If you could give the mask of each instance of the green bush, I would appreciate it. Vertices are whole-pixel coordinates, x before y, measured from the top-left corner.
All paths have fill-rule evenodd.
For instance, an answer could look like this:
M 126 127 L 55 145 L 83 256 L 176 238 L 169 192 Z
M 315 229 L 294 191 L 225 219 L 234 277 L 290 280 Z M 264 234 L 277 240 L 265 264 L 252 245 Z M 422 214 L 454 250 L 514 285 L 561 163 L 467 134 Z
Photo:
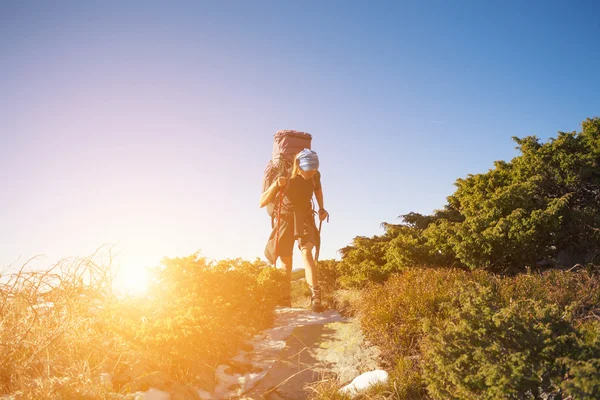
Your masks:
M 431 215 L 411 213 L 401 216 L 402 222 L 397 225 L 384 223 L 385 234 L 371 237 L 356 237 L 351 244 L 342 250 L 342 275 L 339 280 L 347 286 L 363 286 L 369 282 L 382 282 L 392 273 L 415 267 L 455 267 L 486 270 L 491 272 L 509 274 L 525 272 L 527 267 L 560 266 L 570 267 L 577 263 L 585 264 L 589 263 L 600 264 L 600 134 L 600 117 L 583 121 L 581 132 L 559 132 L 557 136 L 544 143 L 534 136 L 514 139 L 521 154 L 510 161 L 496 161 L 493 168 L 486 173 L 472 174 L 456 180 L 454 193 L 447 197 L 447 203 Z
M 568 373 L 566 378 L 562 383 L 562 387 L 566 396 L 573 396 L 574 399 L 596 399 L 600 398 L 600 319 L 593 312 L 583 319 L 583 323 L 579 325 L 578 329 L 579 333 L 579 352 L 571 355 L 560 360 L 568 369 Z
M 575 328 L 564 317 L 564 311 L 555 304 L 545 304 L 539 301 L 524 299 L 516 300 L 504 307 L 493 289 L 476 283 L 464 284 L 454 300 L 446 305 L 449 311 L 448 318 L 443 321 L 431 322 L 425 325 L 426 338 L 423 342 L 424 377 L 430 394 L 437 399 L 510 399 L 539 398 L 543 394 L 557 393 L 566 369 L 557 359 L 577 352 Z
M 327 293 L 331 293 L 341 287 L 338 281 L 340 275 L 340 261 L 330 259 L 326 260 L 318 261 L 317 267 L 319 284 L 323 292 Z
M 578 320 L 586 315 L 600 304 L 600 280 L 598 276 L 582 271 L 574 273 L 557 270 L 550 270 L 543 273 L 520 274 L 509 278 L 494 277 L 493 281 L 499 292 L 499 300 L 504 305 L 509 305 L 512 301 L 520 299 L 529 299 L 537 301 L 543 304 L 554 304 L 567 313 L 567 317 L 574 320 Z
M 382 236 L 376 236 L 369 238 L 360 236 L 355 238 L 350 246 L 340 249 L 342 256 L 342 260 L 338 267 L 340 284 L 346 288 L 359 287 L 363 287 L 372 282 L 382 282 L 386 280 L 390 274 L 397 271 L 393 265 L 387 262 L 386 254 L 390 241 L 395 235 L 394 225 L 386 225 L 386 234 Z
M 600 359 L 598 358 L 582 361 L 575 361 L 571 359 L 566 359 L 565 363 L 569 368 L 570 379 L 566 380 L 565 381 L 562 386 L 566 394 L 573 396 L 574 399 L 581 400 L 591 400 L 600 398 Z
M 398 393 L 412 393 L 398 397 L 405 400 L 427 395 L 439 399 L 548 398 L 572 395 L 574 399 L 595 398 L 600 386 L 598 371 L 600 355 L 600 323 L 595 314 L 600 307 L 600 278 L 585 271 L 578 272 L 552 271 L 541 274 L 524 274 L 513 277 L 502 277 L 481 271 L 468 272 L 463 270 L 411 269 L 393 276 L 384 284 L 371 286 L 364 292 L 359 314 L 366 338 L 380 347 L 386 367 L 396 376 Z

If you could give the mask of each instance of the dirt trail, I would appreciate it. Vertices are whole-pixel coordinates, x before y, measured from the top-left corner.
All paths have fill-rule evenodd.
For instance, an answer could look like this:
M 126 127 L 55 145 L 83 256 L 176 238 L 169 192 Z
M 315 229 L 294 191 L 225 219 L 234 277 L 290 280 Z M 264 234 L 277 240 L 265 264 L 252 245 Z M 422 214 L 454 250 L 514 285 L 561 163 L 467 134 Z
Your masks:
M 324 376 L 333 373 L 342 381 L 349 381 L 360 373 L 377 367 L 378 352 L 376 348 L 366 345 L 357 322 L 351 319 L 344 319 L 337 311 L 331 310 L 320 314 L 297 308 L 278 308 L 276 312 L 276 318 L 274 327 L 259 334 L 248 342 L 252 350 L 240 352 L 225 364 L 218 366 L 216 371 L 218 382 L 213 393 L 199 391 L 202 399 L 283 399 L 287 400 L 306 399 L 311 389 L 306 386 L 318 381 Z

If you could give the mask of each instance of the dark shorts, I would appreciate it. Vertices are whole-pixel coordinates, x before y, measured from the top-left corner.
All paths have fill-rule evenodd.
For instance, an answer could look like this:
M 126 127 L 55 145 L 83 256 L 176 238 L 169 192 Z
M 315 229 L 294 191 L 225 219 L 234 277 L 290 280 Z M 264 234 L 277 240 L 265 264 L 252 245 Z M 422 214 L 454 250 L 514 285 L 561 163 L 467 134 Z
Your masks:
M 274 226 L 265 249 L 265 254 L 267 258 L 271 263 L 275 263 L 277 257 L 292 257 L 294 244 L 297 240 L 299 250 L 311 243 L 316 246 L 319 244 L 320 239 L 318 230 L 316 226 L 314 216 L 311 214 L 305 217 L 303 223 L 303 229 L 297 228 L 295 233 L 295 223 L 293 214 L 286 214 L 281 216 L 281 222 L 279 228 L 279 236 L 277 220 L 275 217 Z M 280 237 L 277 244 L 277 236 Z

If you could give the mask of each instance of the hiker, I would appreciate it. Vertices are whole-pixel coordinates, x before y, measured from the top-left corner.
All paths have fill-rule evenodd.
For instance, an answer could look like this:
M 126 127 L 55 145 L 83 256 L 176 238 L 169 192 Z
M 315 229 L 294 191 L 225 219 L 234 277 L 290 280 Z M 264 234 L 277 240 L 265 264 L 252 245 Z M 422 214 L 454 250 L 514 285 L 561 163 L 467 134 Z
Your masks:
M 290 176 L 271 176 L 267 178 L 266 189 L 262 194 L 260 200 L 260 208 L 264 207 L 270 203 L 281 193 L 282 197 L 275 206 L 279 208 L 274 213 L 275 222 L 265 250 L 265 256 L 274 264 L 279 258 L 281 268 L 284 268 L 290 280 L 292 270 L 293 248 L 296 241 L 301 252 L 305 270 L 306 280 L 311 290 L 311 307 L 313 311 L 318 312 L 324 311 L 321 301 L 320 291 L 318 285 L 316 263 L 312 253 L 313 248 L 320 245 L 320 235 L 315 223 L 312 204 L 313 194 L 317 201 L 319 218 L 321 222 L 328 217 L 328 212 L 324 209 L 323 196 L 319 169 L 319 160 L 316 152 L 305 148 L 294 157 Z M 290 305 L 288 293 L 286 293 L 286 305 Z

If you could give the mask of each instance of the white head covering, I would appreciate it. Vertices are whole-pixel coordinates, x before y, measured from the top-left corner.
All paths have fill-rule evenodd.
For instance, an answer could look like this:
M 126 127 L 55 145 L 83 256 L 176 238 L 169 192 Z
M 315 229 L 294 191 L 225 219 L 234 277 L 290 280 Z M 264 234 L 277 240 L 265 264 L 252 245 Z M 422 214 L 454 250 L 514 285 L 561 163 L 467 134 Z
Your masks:
M 296 157 L 299 161 L 299 165 L 302 170 L 305 171 L 315 170 L 319 168 L 319 161 L 317 153 L 311 150 L 307 149 L 303 149 Z

